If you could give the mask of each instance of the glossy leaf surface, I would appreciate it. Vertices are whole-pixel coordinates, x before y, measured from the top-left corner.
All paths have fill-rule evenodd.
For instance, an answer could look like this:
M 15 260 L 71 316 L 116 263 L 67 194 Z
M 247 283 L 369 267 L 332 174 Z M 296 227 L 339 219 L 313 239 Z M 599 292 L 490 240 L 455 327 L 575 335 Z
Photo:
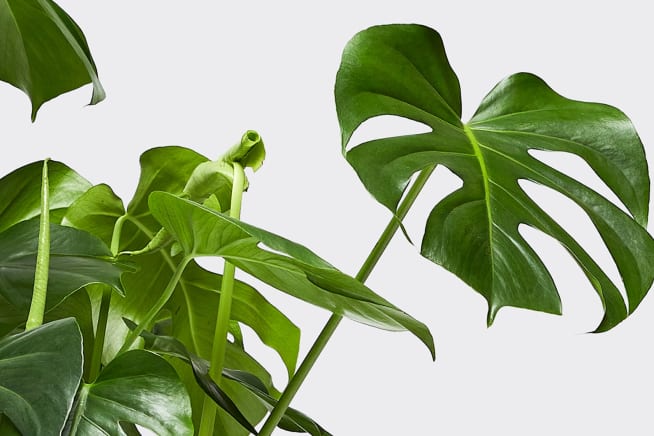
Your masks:
M 24 91 L 30 98 L 32 105 L 32 121 L 43 103 L 59 95 L 89 83 L 93 83 L 92 105 L 104 99 L 105 95 L 97 75 L 97 71 L 85 38 L 81 30 L 68 14 L 51 0 L 1 0 L 0 5 L 0 40 L 2 44 L 3 61 L 0 65 L 0 80 L 7 82 Z
M 125 433 L 121 430 L 121 422 L 133 423 L 151 430 L 161 436 L 193 435 L 190 401 L 184 387 L 174 369 L 161 357 L 144 350 L 132 350 L 120 355 L 104 368 L 94 383 L 82 385 L 71 416 L 71 420 L 67 426 L 70 435 L 94 435 L 101 434 L 120 435 Z
M 73 319 L 67 318 L 42 325 L 35 329 L 0 340 L 0 412 L 10 419 L 15 427 L 24 435 L 47 436 L 60 434 L 72 405 L 82 374 L 82 338 L 78 327 Z
M 340 272 L 306 248 L 273 234 L 228 217 L 190 201 L 162 192 L 156 192 L 150 195 L 150 207 L 153 214 L 181 245 L 188 256 L 221 256 L 242 270 L 278 289 L 302 300 L 366 324 L 384 329 L 398 331 L 411 331 L 434 353 L 433 340 L 426 326 L 398 309 L 356 280 Z M 259 247 L 260 243 L 286 255 L 282 255 Z
M 72 228 L 51 224 L 50 247 L 51 252 L 46 310 L 53 308 L 70 294 L 88 284 L 95 283 L 105 283 L 122 293 L 123 289 L 120 279 L 122 272 L 130 267 L 113 260 L 107 247 L 96 237 L 85 232 Z M 38 221 L 30 220 L 19 223 L 0 234 L 0 294 L 19 311 L 27 313 L 31 300 L 38 242 Z
M 5 230 L 17 223 L 39 215 L 41 198 L 40 193 L 40 183 L 43 161 L 37 161 L 17 169 L 0 179 L 0 231 Z M 89 182 L 63 163 L 55 161 L 48 161 L 48 167 L 49 171 L 51 222 L 58 223 L 66 209 L 80 196 L 92 186 Z
M 564 246 L 586 275 L 602 301 L 606 313 L 596 331 L 607 330 L 616 325 L 638 306 L 654 280 L 654 243 L 645 229 L 649 196 L 649 178 L 642 144 L 632 124 L 622 112 L 610 106 L 571 100 L 560 96 L 535 75 L 520 73 L 501 81 L 484 99 L 470 122 L 461 122 L 461 100 L 458 79 L 449 64 L 439 34 L 433 30 L 419 25 L 391 25 L 370 28 L 356 35 L 345 48 L 335 87 L 338 116 L 341 127 L 344 153 L 366 187 L 379 202 L 394 212 L 414 173 L 442 164 L 463 180 L 463 186 L 438 203 L 428 218 L 421 251 L 424 256 L 453 272 L 485 297 L 489 304 L 489 325 L 502 306 L 513 306 L 560 314 L 561 302 L 551 276 L 538 256 L 523 238 L 518 228 L 521 224 L 535 228 L 555 238 Z M 552 189 L 570 198 L 589 216 L 616 263 L 626 289 L 628 306 L 615 285 L 573 237 L 547 214 L 519 185 L 519 180 L 528 180 Z M 582 158 L 618 197 L 630 213 L 626 213 L 570 175 L 564 174 L 534 158 L 529 150 L 542 150 L 572 153 Z M 346 150 L 351 135 L 362 122 L 377 115 L 395 115 L 421 122 L 432 129 L 429 133 L 375 139 Z

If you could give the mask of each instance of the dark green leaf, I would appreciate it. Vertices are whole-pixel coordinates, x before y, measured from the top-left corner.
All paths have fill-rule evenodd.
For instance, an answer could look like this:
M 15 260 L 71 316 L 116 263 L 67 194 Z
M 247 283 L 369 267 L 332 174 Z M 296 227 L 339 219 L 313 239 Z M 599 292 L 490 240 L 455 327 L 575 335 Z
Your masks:
M 182 359 L 191 365 L 193 373 L 198 384 L 216 403 L 220 407 L 228 413 L 246 429 L 252 433 L 257 434 L 256 430 L 243 415 L 235 404 L 229 397 L 211 378 L 209 374 L 209 363 L 202 359 L 189 353 L 184 345 L 173 337 L 167 336 L 160 337 L 146 331 L 142 331 L 141 335 L 145 340 L 145 348 L 148 349 L 177 357 Z M 128 327 L 132 330 L 136 328 L 136 324 L 124 318 L 124 320 Z
M 145 340 L 145 347 L 151 350 L 176 357 L 184 361 L 190 365 L 198 382 L 211 397 L 216 399 L 210 390 L 205 389 L 205 384 L 216 385 L 209 377 L 209 362 L 189 352 L 185 346 L 174 337 L 158 335 L 145 331 L 140 334 Z M 271 411 L 278 401 L 270 395 L 268 388 L 257 376 L 248 372 L 223 368 L 223 377 L 238 383 L 256 395 L 263 404 Z M 305 432 L 315 436 L 329 436 L 330 434 L 319 425 L 302 413 L 290 407 L 280 422 L 279 427 L 293 432 Z
M 13 424 L 23 435 L 48 436 L 60 434 L 72 405 L 82 374 L 82 338 L 78 327 L 73 319 L 69 318 L 46 324 L 26 332 L 0 339 L 0 410 Z
M 463 180 L 463 186 L 437 204 L 428 218 L 421 251 L 424 256 L 456 274 L 485 297 L 489 304 L 489 325 L 502 306 L 513 306 L 560 314 L 560 298 L 550 275 L 538 256 L 520 234 L 518 227 L 522 224 L 538 229 L 560 241 L 584 272 L 601 299 L 606 313 L 597 331 L 609 330 L 637 307 L 654 280 L 654 242 L 645 229 L 649 196 L 649 179 L 643 147 L 632 124 L 621 111 L 606 105 L 569 100 L 557 94 L 536 76 L 524 72 L 502 80 L 485 98 L 469 123 L 462 123 L 459 83 L 447 60 L 440 36 L 433 30 L 419 25 L 390 25 L 370 28 L 356 35 L 345 48 L 335 87 L 336 103 L 346 157 L 366 187 L 378 201 L 394 212 L 413 175 L 424 169 L 443 164 Z M 626 289 L 628 307 L 617 288 L 584 249 L 525 193 L 519 184 L 520 179 L 531 181 L 565 194 L 588 214 L 616 263 Z M 530 149 L 572 153 L 584 159 L 630 211 L 631 216 L 583 184 L 531 157 Z M 366 120 L 377 115 L 396 115 L 423 123 L 433 130 L 428 133 L 372 140 L 345 151 L 354 130 Z
M 81 30 L 68 14 L 51 0 L 0 0 L 0 40 L 2 44 L 3 61 L 0 65 L 0 80 L 7 82 L 24 91 L 30 98 L 32 105 L 32 121 L 43 103 L 59 95 L 89 83 L 93 83 L 92 105 L 104 99 L 105 95 L 97 75 L 97 71 L 85 38 Z
M 190 201 L 162 192 L 156 192 L 150 195 L 150 206 L 153 214 L 178 241 L 189 256 L 221 256 L 239 268 L 276 288 L 305 301 L 371 326 L 396 331 L 410 330 L 427 346 L 434 356 L 433 340 L 426 326 L 398 309 L 356 280 L 338 271 L 306 248 L 278 236 L 228 217 Z M 260 248 L 259 243 L 289 256 L 282 255 Z
M 67 427 L 70 435 L 123 434 L 120 423 L 125 422 L 132 423 L 150 429 L 160 436 L 193 435 L 190 400 L 187 393 L 175 370 L 161 357 L 144 350 L 132 350 L 120 355 L 107 365 L 93 383 L 85 384 L 81 387 Z
M 121 273 L 130 267 L 112 260 L 108 249 L 99 239 L 85 232 L 72 228 L 51 224 L 51 244 L 50 267 L 46 310 L 53 308 L 73 292 L 90 283 L 105 283 L 122 293 L 123 289 L 120 280 Z M 19 311 L 26 313 L 29 309 L 32 293 L 38 241 L 38 221 L 31 220 L 19 223 L 0 234 L 0 294 Z
M 17 169 L 0 179 L 0 231 L 3 231 L 17 223 L 34 217 L 40 214 L 40 206 L 41 198 L 40 194 L 41 184 L 40 184 L 43 161 L 37 161 Z M 51 222 L 58 223 L 63 213 L 76 199 L 91 187 L 90 183 L 64 164 L 56 161 L 48 161 L 49 173 L 50 195 Z

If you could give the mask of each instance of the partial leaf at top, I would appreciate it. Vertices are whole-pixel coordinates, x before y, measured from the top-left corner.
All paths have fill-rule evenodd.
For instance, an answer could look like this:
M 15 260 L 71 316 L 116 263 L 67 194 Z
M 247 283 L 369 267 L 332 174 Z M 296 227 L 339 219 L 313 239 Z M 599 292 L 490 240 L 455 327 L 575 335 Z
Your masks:
M 0 179 L 0 232 L 19 222 L 32 218 L 39 215 L 41 198 L 40 193 L 41 185 L 40 183 L 43 161 L 37 161 L 21 167 L 6 175 Z M 64 164 L 56 161 L 48 161 L 50 192 L 50 215 L 51 222 L 58 223 L 68 207 L 87 190 L 91 187 L 90 183 L 76 172 Z
M 97 71 L 85 38 L 81 30 L 71 17 L 54 2 L 50 0 L 1 0 L 0 5 L 0 42 L 3 61 L 0 65 L 0 79 L 24 91 L 30 98 L 32 105 L 32 121 L 43 103 L 59 95 L 89 83 L 93 83 L 92 105 L 104 99 L 105 95 L 97 75 Z
M 470 122 L 462 123 L 459 83 L 447 60 L 440 36 L 434 30 L 418 25 L 390 25 L 370 28 L 356 35 L 345 48 L 335 87 L 336 104 L 341 127 L 344 153 L 366 187 L 379 202 L 394 212 L 414 173 L 443 164 L 463 180 L 463 186 L 437 204 L 428 218 L 421 251 L 424 256 L 452 271 L 485 297 L 489 304 L 489 325 L 502 306 L 513 306 L 559 314 L 561 310 L 560 299 L 551 276 L 538 256 L 517 231 L 520 224 L 536 228 L 557 239 L 567 249 L 586 275 L 602 301 L 606 312 L 596 331 L 609 330 L 637 307 L 654 280 L 654 242 L 645 229 L 649 196 L 649 178 L 643 147 L 633 125 L 623 113 L 610 106 L 571 100 L 559 95 L 533 74 L 519 73 L 500 82 L 484 99 Z M 626 289 L 628 306 L 616 286 L 575 239 L 536 204 L 520 187 L 519 180 L 529 180 L 557 191 L 571 199 L 588 214 L 616 263 Z M 628 214 L 577 180 L 546 165 L 531 156 L 530 149 L 573 153 L 585 160 L 627 208 Z M 371 140 L 345 151 L 354 130 L 366 120 L 377 115 L 396 115 L 423 123 L 433 130 L 427 133 Z
M 153 214 L 181 245 L 188 257 L 220 256 L 232 263 L 237 267 L 282 291 L 305 301 L 371 326 L 394 331 L 411 331 L 434 353 L 432 337 L 427 327 L 373 292 L 358 281 L 337 270 L 305 247 L 192 202 L 163 192 L 156 192 L 150 195 L 150 207 Z M 260 243 L 285 255 L 279 254 L 259 247 Z

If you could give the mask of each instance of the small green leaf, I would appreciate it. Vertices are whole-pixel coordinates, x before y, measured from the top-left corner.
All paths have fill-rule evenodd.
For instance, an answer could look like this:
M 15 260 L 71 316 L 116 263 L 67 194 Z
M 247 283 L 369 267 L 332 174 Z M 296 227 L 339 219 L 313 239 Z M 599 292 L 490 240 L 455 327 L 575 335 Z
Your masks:
M 119 292 L 124 293 L 120 278 L 124 270 L 131 269 L 128 265 L 114 261 L 107 247 L 96 237 L 80 230 L 51 224 L 50 229 L 51 234 L 49 279 L 46 306 L 46 310 L 50 310 L 72 293 L 90 283 L 106 283 Z M 31 301 L 38 242 L 39 223 L 35 219 L 19 223 L 0 234 L 0 294 L 18 310 L 27 313 Z
M 3 61 L 0 65 L 0 80 L 7 82 L 24 91 L 30 98 L 32 105 L 32 121 L 43 103 L 59 95 L 93 82 L 93 92 L 91 104 L 95 104 L 104 99 L 105 95 L 97 75 L 97 71 L 85 38 L 81 30 L 68 14 L 51 0 L 5 0 L 0 3 L 0 40 L 2 44 Z
M 489 325 L 501 307 L 511 306 L 561 314 L 561 302 L 553 280 L 542 261 L 519 232 L 519 225 L 531 226 L 558 240 L 581 268 L 601 299 L 606 313 L 596 331 L 609 330 L 635 310 L 654 281 L 654 242 L 645 229 L 649 199 L 649 176 L 642 143 L 629 119 L 615 107 L 571 100 L 556 93 L 539 78 L 531 74 L 519 73 L 502 80 L 485 98 L 469 123 L 461 121 L 461 99 L 458 79 L 449 65 L 441 39 L 436 31 L 420 25 L 389 25 L 373 27 L 357 34 L 346 46 L 336 81 L 335 94 L 344 154 L 370 193 L 381 203 L 394 212 L 414 173 L 442 164 L 463 180 L 463 186 L 435 205 L 427 221 L 421 249 L 422 255 L 454 273 L 485 297 L 489 305 L 488 320 Z M 520 186 L 520 180 L 531 181 L 566 195 L 588 215 L 615 261 L 626 289 L 627 305 L 616 286 L 577 241 L 537 204 Z M 580 182 L 539 161 L 530 154 L 531 149 L 572 153 L 583 159 L 617 196 L 631 214 L 625 212 Z M 375 139 L 346 150 L 352 134 L 365 120 L 380 115 L 395 115 L 423 123 L 432 130 L 427 133 Z
M 340 272 L 306 248 L 278 236 L 206 208 L 196 203 L 162 192 L 156 192 L 150 195 L 150 206 L 153 214 L 174 236 L 189 256 L 221 256 L 239 268 L 278 289 L 307 302 L 371 326 L 394 331 L 410 331 L 426 345 L 434 356 L 433 340 L 427 327 L 398 309 L 356 280 Z M 288 256 L 259 248 L 259 243 Z
M 23 435 L 48 436 L 60 434 L 72 405 L 82 374 L 82 337 L 74 319 L 67 318 L 42 325 L 29 331 L 5 338 L 0 341 L 0 412 L 4 414 Z
M 80 229 L 99 237 L 109 248 L 111 242 L 115 221 L 125 213 L 124 207 L 122 201 L 113 191 L 108 185 L 100 184 L 90 188 L 80 196 L 71 204 L 62 220 L 62 224 Z
M 124 422 L 136 424 L 151 430 L 160 436 L 192 435 L 191 407 L 188 395 L 175 370 L 161 357 L 144 350 L 133 350 L 122 354 L 108 364 L 93 383 L 82 385 L 67 427 L 71 436 L 105 434 L 116 435 L 123 434 L 120 423 Z
M 3 231 L 17 223 L 38 216 L 40 212 L 40 183 L 43 161 L 37 161 L 17 169 L 0 179 L 0 231 Z M 90 183 L 70 168 L 62 163 L 55 161 L 48 161 L 49 173 L 51 222 L 58 223 L 66 209 L 78 198 L 91 187 Z

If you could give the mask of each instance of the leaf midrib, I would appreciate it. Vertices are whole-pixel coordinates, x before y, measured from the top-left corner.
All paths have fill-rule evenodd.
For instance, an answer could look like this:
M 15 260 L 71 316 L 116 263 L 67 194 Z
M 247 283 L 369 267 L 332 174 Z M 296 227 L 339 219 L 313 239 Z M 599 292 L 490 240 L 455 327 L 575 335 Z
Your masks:
M 484 191 L 484 199 L 486 206 L 488 225 L 488 236 L 490 257 L 491 280 L 494 280 L 494 259 L 492 246 L 493 242 L 493 221 L 490 198 L 490 179 L 489 179 L 487 166 L 482 152 L 481 147 L 472 130 L 468 124 L 464 124 L 463 129 L 472 147 L 474 154 L 478 161 L 482 175 L 482 179 Z

